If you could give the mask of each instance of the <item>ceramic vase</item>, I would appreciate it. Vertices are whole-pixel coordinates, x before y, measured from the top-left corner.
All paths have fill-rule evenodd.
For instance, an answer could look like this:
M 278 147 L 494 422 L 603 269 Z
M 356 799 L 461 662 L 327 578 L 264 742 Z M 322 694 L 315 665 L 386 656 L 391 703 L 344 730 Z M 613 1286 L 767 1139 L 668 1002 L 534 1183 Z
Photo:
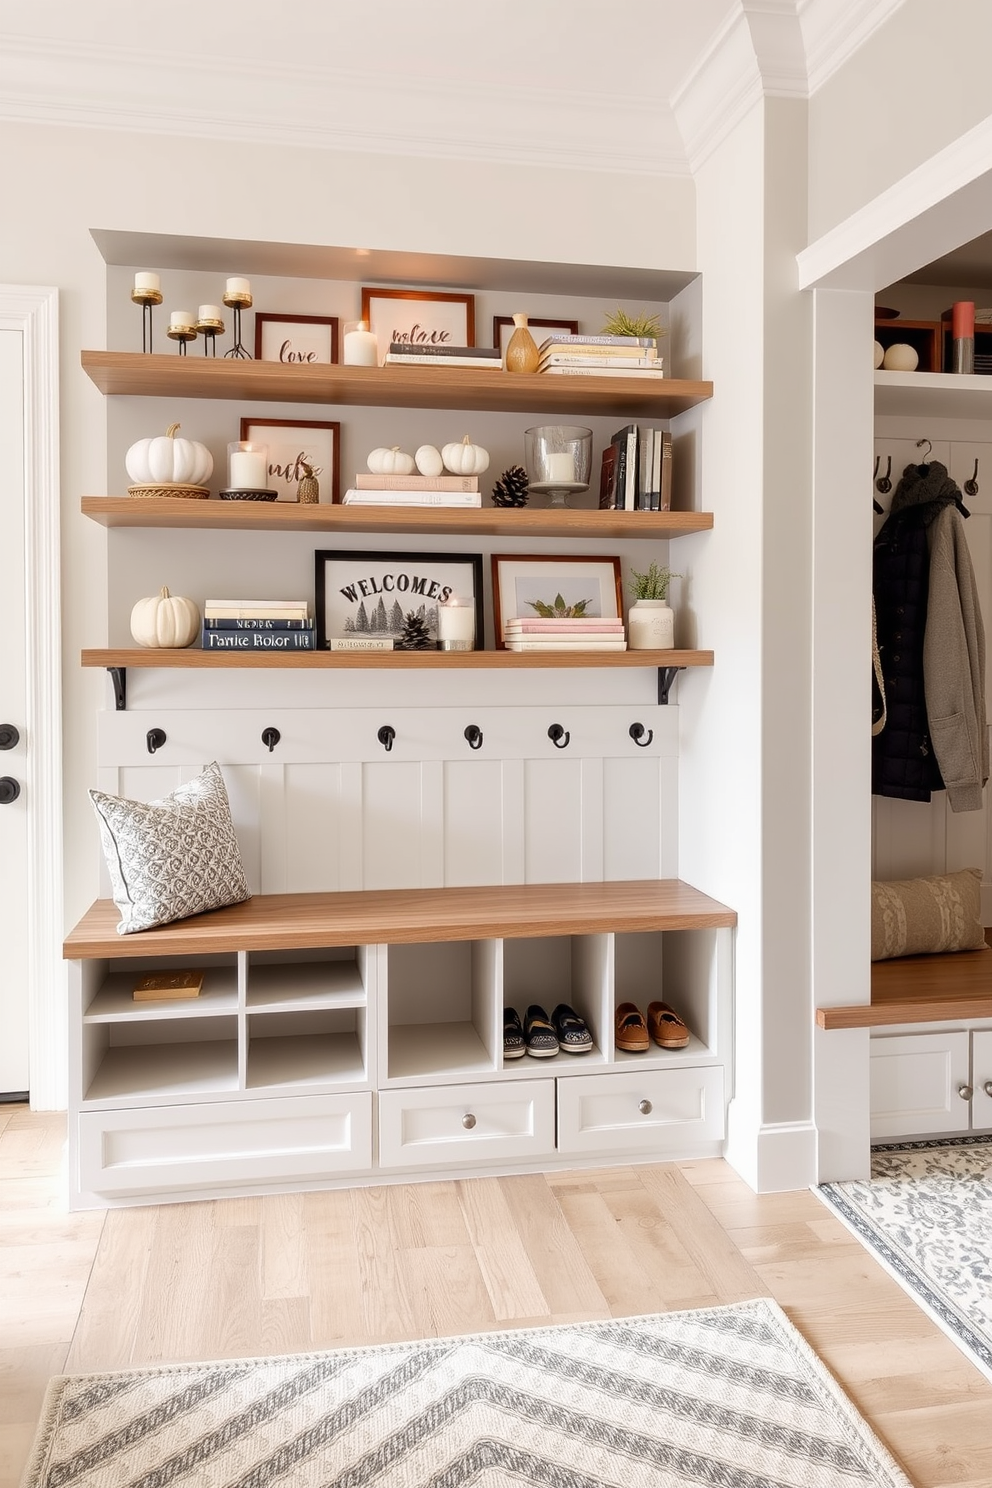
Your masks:
M 538 370 L 539 354 L 537 346 L 527 324 L 527 315 L 515 314 L 512 316 L 515 328 L 508 342 L 504 358 L 504 370 L 513 373 L 533 373 Z
M 638 599 L 631 607 L 628 614 L 628 648 L 648 650 L 670 649 L 674 647 L 674 613 L 666 600 Z

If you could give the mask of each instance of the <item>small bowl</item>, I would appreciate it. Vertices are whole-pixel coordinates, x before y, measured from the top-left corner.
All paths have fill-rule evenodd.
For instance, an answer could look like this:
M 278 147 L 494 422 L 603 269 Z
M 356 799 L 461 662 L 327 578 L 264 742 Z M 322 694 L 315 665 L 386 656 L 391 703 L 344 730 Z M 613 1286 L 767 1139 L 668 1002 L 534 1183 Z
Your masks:
M 272 490 L 223 490 L 218 493 L 219 499 L 224 500 L 249 501 L 274 501 L 278 499 L 278 491 Z

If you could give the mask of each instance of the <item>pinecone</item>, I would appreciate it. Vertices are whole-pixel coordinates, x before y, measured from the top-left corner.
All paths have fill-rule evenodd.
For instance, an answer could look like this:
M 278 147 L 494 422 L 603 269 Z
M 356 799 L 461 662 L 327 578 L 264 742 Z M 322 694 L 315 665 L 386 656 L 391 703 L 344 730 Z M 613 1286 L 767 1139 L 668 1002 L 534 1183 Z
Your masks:
M 402 634 L 397 644 L 397 649 L 415 651 L 435 648 L 435 642 L 430 634 L 425 619 L 413 612 L 408 612 L 405 617 Z
M 319 484 L 317 478 L 321 470 L 305 462 L 301 462 L 304 474 L 298 484 L 297 500 L 302 504 L 316 504 L 319 499 Z
M 525 470 L 520 465 L 513 465 L 503 472 L 502 476 L 494 483 L 492 494 L 492 505 L 503 508 L 524 507 L 528 501 L 528 478 Z

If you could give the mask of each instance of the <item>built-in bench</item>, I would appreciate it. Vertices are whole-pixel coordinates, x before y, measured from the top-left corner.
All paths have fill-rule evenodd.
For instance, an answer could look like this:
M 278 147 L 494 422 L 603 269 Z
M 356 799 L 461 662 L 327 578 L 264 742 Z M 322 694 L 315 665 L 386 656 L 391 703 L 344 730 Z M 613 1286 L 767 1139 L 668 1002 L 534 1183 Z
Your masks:
M 978 950 L 897 958 L 873 963 L 871 974 L 871 999 L 869 1003 L 820 1008 L 816 1012 L 817 1025 L 824 1029 L 865 1028 L 955 1020 L 971 1021 L 992 1017 L 992 928 L 986 931 L 987 948 Z

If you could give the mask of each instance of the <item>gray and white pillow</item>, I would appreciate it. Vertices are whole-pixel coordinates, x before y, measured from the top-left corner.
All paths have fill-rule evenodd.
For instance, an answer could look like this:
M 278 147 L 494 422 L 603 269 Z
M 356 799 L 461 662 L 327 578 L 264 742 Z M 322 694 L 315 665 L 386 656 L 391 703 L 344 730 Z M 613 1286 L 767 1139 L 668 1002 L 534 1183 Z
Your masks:
M 93 790 L 89 792 L 100 823 L 101 840 L 110 875 L 114 901 L 122 916 L 117 930 L 121 935 L 143 930 L 251 898 L 220 767 L 215 761 L 196 777 L 162 800 L 147 802 L 134 801 Z

